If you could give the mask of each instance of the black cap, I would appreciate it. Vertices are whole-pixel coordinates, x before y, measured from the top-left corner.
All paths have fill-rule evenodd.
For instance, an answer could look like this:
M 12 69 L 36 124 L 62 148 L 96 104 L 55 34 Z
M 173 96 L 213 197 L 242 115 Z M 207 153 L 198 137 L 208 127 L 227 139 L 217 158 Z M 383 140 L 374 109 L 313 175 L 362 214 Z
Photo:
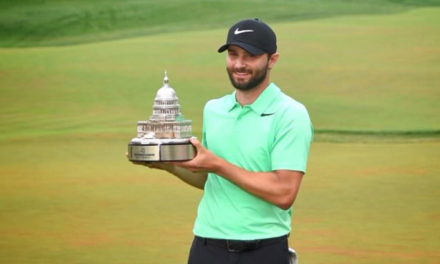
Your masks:
M 276 36 L 274 32 L 268 25 L 257 19 L 247 19 L 238 22 L 230 28 L 228 34 L 226 43 L 218 49 L 218 52 L 222 52 L 226 50 L 229 45 L 235 45 L 239 46 L 254 55 L 257 55 L 265 53 L 271 54 L 275 53 L 277 49 L 276 40 Z

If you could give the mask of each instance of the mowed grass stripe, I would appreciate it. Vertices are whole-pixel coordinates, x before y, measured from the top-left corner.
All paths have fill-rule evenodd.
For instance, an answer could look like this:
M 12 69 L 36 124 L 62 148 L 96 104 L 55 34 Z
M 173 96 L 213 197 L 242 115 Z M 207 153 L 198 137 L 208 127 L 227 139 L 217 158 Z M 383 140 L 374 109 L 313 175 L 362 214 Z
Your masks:
M 314 140 L 320 142 L 406 142 L 429 141 L 438 141 L 440 138 L 440 130 L 412 131 L 370 131 L 348 130 L 315 130 Z

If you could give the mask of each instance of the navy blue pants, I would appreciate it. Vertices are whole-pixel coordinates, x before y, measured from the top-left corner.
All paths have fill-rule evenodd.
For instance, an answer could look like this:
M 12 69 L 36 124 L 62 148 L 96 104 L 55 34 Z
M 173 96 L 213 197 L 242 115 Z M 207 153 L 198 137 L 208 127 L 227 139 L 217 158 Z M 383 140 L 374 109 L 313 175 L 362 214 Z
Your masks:
M 268 242 L 258 243 L 244 248 L 239 244 L 236 248 L 233 243 L 230 249 L 229 245 L 224 246 L 220 240 L 220 242 L 213 240 L 195 237 L 192 244 L 189 255 L 188 264 L 289 264 L 289 257 L 287 236 Z

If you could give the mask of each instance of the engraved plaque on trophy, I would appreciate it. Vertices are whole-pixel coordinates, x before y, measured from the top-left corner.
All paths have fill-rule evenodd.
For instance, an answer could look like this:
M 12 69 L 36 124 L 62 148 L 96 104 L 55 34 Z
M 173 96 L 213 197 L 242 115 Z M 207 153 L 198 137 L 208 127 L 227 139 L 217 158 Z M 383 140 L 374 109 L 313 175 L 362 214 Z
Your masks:
M 180 110 L 178 98 L 174 89 L 169 86 L 169 80 L 166 71 L 163 85 L 157 92 L 154 100 L 153 109 L 153 113 L 147 121 L 137 121 L 137 137 L 133 138 L 128 145 L 128 158 L 132 161 L 181 161 L 193 159 L 195 153 L 194 147 L 189 140 L 192 136 L 191 120 L 185 120 Z

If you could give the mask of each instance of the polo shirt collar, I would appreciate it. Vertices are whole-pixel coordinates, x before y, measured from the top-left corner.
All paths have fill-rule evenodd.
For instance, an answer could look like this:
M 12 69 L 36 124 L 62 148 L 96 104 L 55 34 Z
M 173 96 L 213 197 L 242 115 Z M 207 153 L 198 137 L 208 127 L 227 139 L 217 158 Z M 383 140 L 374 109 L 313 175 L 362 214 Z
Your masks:
M 240 105 L 236 99 L 236 92 L 234 89 L 234 92 L 230 95 L 228 99 L 229 99 L 227 103 L 227 106 L 228 112 L 232 111 L 235 107 L 239 107 Z
M 270 83 L 265 89 L 252 104 L 248 105 L 252 110 L 258 114 L 262 114 L 268 107 L 280 92 L 280 88 L 273 83 Z M 228 104 L 228 111 L 232 111 L 235 107 L 241 106 L 240 105 L 236 99 L 236 91 L 234 91 L 231 95 Z

